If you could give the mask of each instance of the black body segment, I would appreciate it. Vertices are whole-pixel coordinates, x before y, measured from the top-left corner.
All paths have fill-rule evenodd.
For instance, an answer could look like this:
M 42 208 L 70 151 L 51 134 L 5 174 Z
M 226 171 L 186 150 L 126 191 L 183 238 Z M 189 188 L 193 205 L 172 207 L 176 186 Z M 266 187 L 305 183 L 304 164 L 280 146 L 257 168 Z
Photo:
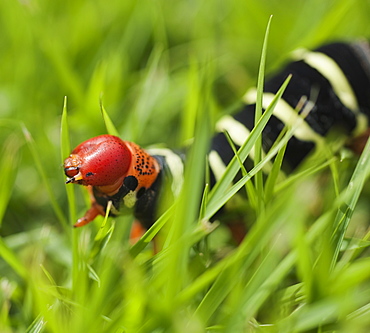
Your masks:
M 325 137 L 329 131 L 337 128 L 349 136 L 359 134 L 367 128 L 367 119 L 370 115 L 370 47 L 367 41 L 352 43 L 334 43 L 323 46 L 314 51 L 301 51 L 297 60 L 288 64 L 279 72 L 266 81 L 265 88 L 265 96 L 276 93 L 290 73 L 292 78 L 283 96 L 285 106 L 278 105 L 274 113 L 263 132 L 263 147 L 265 151 L 269 150 L 286 124 L 287 120 L 304 96 L 311 103 L 312 108 L 306 117 L 305 122 L 311 130 L 311 133 L 293 136 L 288 144 L 285 156 L 286 163 L 293 169 L 298 166 L 307 155 L 314 149 L 316 142 Z M 246 94 L 247 104 L 240 112 L 234 115 L 234 119 L 248 130 L 252 131 L 254 124 L 254 112 L 255 106 L 252 94 Z M 226 166 L 234 155 L 226 139 L 222 137 L 223 133 L 218 133 L 213 140 L 211 149 L 218 153 Z M 230 128 L 226 129 L 230 132 Z

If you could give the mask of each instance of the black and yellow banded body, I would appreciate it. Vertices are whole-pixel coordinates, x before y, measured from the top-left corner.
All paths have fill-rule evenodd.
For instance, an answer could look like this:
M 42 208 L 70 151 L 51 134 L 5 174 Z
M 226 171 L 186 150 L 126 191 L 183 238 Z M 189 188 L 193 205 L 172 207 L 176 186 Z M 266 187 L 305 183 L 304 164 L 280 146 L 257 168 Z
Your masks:
M 265 152 L 269 150 L 285 127 L 296 123 L 300 113 L 295 109 L 305 95 L 305 104 L 310 103 L 310 111 L 295 131 L 287 146 L 285 154 L 285 161 L 293 170 L 318 145 L 324 144 L 326 135 L 333 129 L 339 129 L 349 138 L 359 136 L 367 131 L 370 114 L 370 44 L 366 41 L 351 43 L 334 43 L 323 46 L 313 51 L 301 50 L 295 52 L 293 61 L 266 82 L 263 97 L 263 109 L 267 108 L 276 93 L 289 74 L 293 77 L 262 133 L 263 148 Z M 82 225 L 92 220 L 96 215 L 104 213 L 109 201 L 113 202 L 113 212 L 117 213 L 124 205 L 134 209 L 134 215 L 147 229 L 155 220 L 158 200 L 165 183 L 170 187 L 175 197 L 182 186 L 185 157 L 169 149 L 143 150 L 132 143 L 121 141 L 124 170 L 112 179 L 112 184 L 94 184 L 91 176 L 99 173 L 87 172 L 90 189 L 92 194 L 92 207 L 85 216 Z M 238 147 L 244 143 L 254 126 L 256 91 L 251 89 L 244 96 L 245 107 L 233 116 L 227 115 L 221 118 L 216 125 L 216 133 L 212 141 L 208 157 L 211 177 L 217 181 L 234 155 L 223 131 L 228 132 L 234 144 Z M 91 148 L 90 140 L 101 141 L 93 138 L 78 146 L 66 161 L 65 166 L 68 182 L 75 182 L 85 185 L 84 175 L 78 171 L 84 167 L 84 160 L 91 164 L 92 156 L 102 157 Z M 135 164 L 141 161 L 134 156 L 130 157 L 133 147 L 149 162 L 151 170 L 150 181 L 143 179 Z M 110 156 L 104 149 L 107 159 L 104 163 L 108 169 Z M 83 154 L 78 167 L 76 161 L 79 154 Z M 114 137 L 116 141 L 121 139 Z
M 368 41 L 350 44 L 338 43 L 323 46 L 314 51 L 298 51 L 295 55 L 298 59 L 290 63 L 280 72 L 266 82 L 263 99 L 263 106 L 266 108 L 272 100 L 275 94 L 289 74 L 292 74 L 292 78 L 263 133 L 263 147 L 265 151 L 269 150 L 285 126 L 294 124 L 298 116 L 295 109 L 303 96 L 307 96 L 307 103 L 312 103 L 311 110 L 288 144 L 285 155 L 286 162 L 293 170 L 313 150 L 316 145 L 322 143 L 330 130 L 334 128 L 339 128 L 350 137 L 359 135 L 367 130 L 370 113 L 370 49 Z M 226 116 L 217 123 L 217 131 L 228 131 L 235 144 L 239 146 L 244 142 L 254 125 L 254 114 L 256 95 L 255 91 L 251 90 L 246 93 L 245 98 L 246 105 L 243 110 L 232 117 Z M 213 138 L 211 153 L 211 165 L 214 173 L 220 173 L 220 169 L 228 163 L 234 155 L 223 133 L 219 133 Z

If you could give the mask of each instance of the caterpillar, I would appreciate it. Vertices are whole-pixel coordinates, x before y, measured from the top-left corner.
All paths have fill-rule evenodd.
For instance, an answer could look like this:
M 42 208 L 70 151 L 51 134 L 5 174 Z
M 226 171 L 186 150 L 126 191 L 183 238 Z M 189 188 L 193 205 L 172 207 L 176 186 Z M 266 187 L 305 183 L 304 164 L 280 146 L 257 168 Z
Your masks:
M 295 109 L 303 96 L 309 96 L 315 91 L 315 99 L 312 103 L 310 111 L 295 131 L 286 148 L 284 159 L 286 164 L 292 169 L 296 168 L 315 147 L 323 142 L 330 131 L 335 128 L 340 128 L 354 149 L 361 150 L 368 137 L 368 123 L 370 115 L 370 45 L 367 40 L 349 43 L 338 42 L 322 46 L 313 51 L 303 50 L 294 53 L 295 59 L 270 79 L 266 81 L 263 97 L 263 110 L 269 104 L 288 75 L 292 75 L 291 80 L 262 133 L 262 145 L 264 151 L 268 151 L 286 126 L 292 124 L 299 116 Z M 158 201 L 165 182 L 169 183 L 175 195 L 181 187 L 184 165 L 183 156 L 169 149 L 145 150 L 135 144 L 111 135 L 100 135 L 78 145 L 64 162 L 64 171 L 67 178 L 66 183 L 73 183 L 87 186 L 91 199 L 91 207 L 86 213 L 74 226 L 79 227 L 91 222 L 98 215 L 105 215 L 108 203 L 112 202 L 111 214 L 117 214 L 124 207 L 132 209 L 135 217 L 145 228 L 149 228 L 157 217 L 157 209 Z M 256 92 L 250 89 L 244 96 L 245 106 L 233 116 L 225 115 L 216 123 L 216 133 L 212 140 L 208 156 L 211 178 L 217 180 L 234 155 L 233 151 L 223 132 L 227 131 L 236 147 L 240 147 L 247 138 L 254 126 Z

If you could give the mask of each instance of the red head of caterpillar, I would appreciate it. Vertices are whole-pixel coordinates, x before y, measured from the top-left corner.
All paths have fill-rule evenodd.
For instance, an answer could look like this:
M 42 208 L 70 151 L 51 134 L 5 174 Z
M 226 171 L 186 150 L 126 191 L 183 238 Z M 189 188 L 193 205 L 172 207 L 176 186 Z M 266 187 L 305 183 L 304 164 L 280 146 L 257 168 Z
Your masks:
M 64 162 L 64 172 L 68 178 L 66 183 L 76 183 L 84 185 L 101 186 L 107 186 L 114 185 L 120 179 L 125 176 L 131 163 L 132 156 L 131 152 L 126 143 L 116 136 L 108 135 L 101 135 L 85 141 L 78 145 Z

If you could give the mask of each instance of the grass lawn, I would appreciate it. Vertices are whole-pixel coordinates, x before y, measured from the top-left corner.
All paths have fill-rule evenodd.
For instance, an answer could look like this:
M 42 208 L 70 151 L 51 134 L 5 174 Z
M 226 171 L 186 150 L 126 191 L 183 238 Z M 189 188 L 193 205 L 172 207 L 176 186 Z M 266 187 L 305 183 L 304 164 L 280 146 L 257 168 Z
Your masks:
M 350 40 L 370 36 L 370 2 L 361 0 L 244 0 L 172 1 L 162 0 L 90 1 L 4 0 L 0 5 L 0 332 L 94 333 L 155 332 L 370 332 L 369 185 L 367 181 L 370 170 L 370 144 L 359 158 L 343 148 L 334 154 L 335 142 L 306 161 L 295 173 L 280 180 L 278 162 L 269 178 L 263 177 L 262 166 L 268 162 L 266 158 L 232 187 L 229 181 L 238 166 L 237 158 L 229 168 L 222 183 L 210 190 L 204 183 L 205 155 L 215 121 L 222 115 L 237 110 L 246 89 L 256 85 L 261 58 L 267 60 L 259 73 L 268 77 L 289 58 L 289 53 L 299 47 L 311 48 L 333 40 Z M 178 149 L 194 138 L 187 164 L 184 188 L 174 206 L 164 214 L 139 242 L 132 246 L 129 240 L 132 215 L 106 219 L 100 217 L 86 227 L 74 229 L 70 226 L 87 210 L 88 198 L 82 187 L 66 185 L 62 165 L 71 148 L 82 141 L 107 131 L 146 147 L 163 145 Z M 243 215 L 249 233 L 239 247 L 235 245 L 223 220 Z M 241 159 L 255 142 L 259 146 L 260 126 L 239 152 Z M 230 209 L 212 225 L 207 220 L 226 202 Z M 266 29 L 271 14 L 272 18 L 266 52 L 262 52 Z M 156 234 L 161 250 L 154 255 L 151 240 Z M 232 195 L 239 189 L 247 193 L 249 200 Z M 283 137 L 279 144 L 281 149 L 289 137 Z

